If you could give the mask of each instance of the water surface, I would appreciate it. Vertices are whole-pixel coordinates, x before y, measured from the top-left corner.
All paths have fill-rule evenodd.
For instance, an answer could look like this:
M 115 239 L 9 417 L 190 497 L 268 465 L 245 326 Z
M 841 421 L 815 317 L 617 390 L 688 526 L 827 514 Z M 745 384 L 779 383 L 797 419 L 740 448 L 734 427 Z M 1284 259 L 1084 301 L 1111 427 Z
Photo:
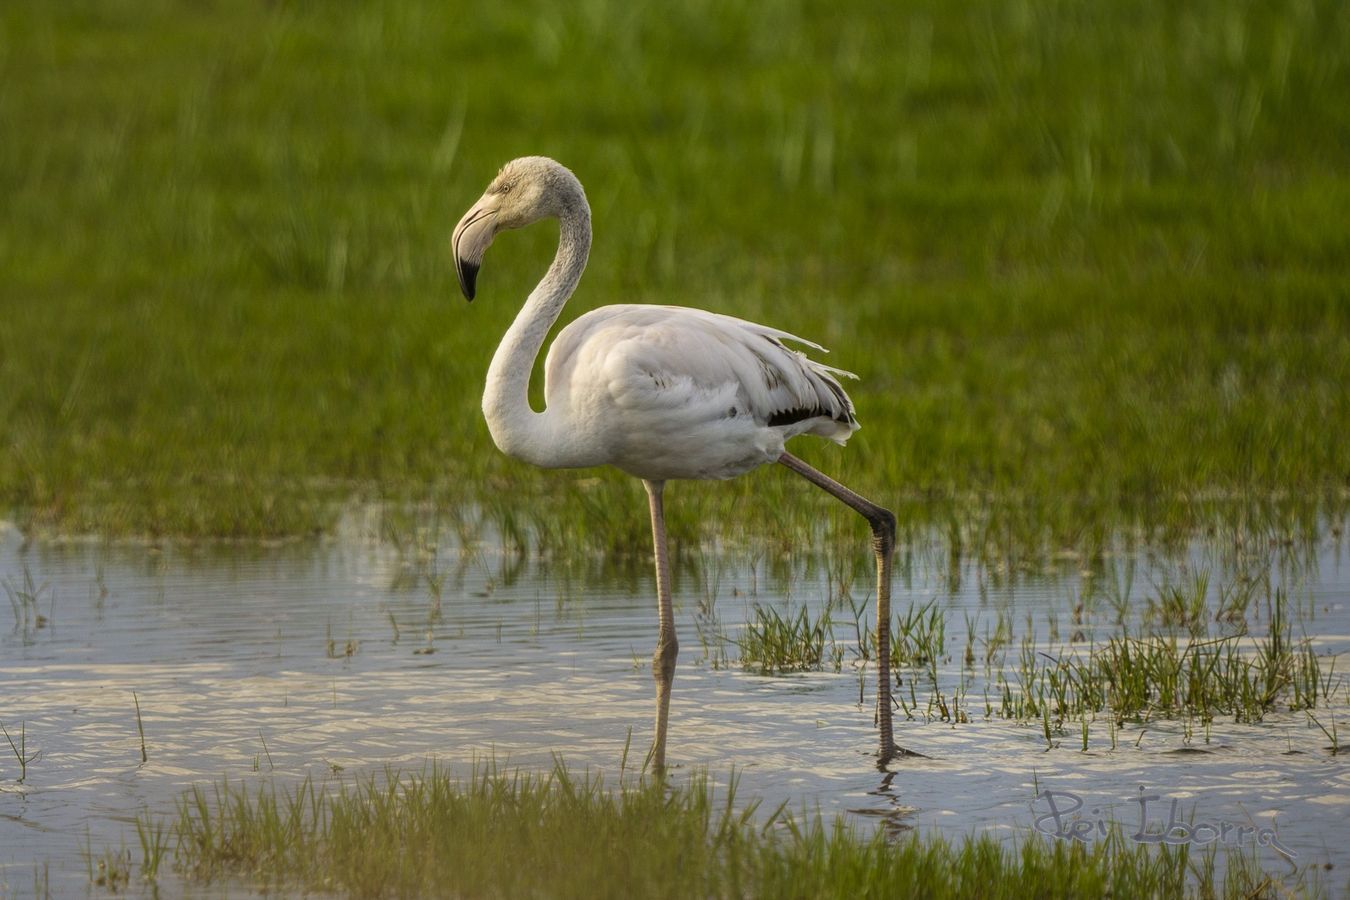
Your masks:
M 329 541 L 275 547 L 110 545 L 96 542 L 28 543 L 12 527 L 0 532 L 0 574 L 11 602 L 0 605 L 0 720 L 16 739 L 22 725 L 32 760 L 24 782 L 9 748 L 0 743 L 0 895 L 30 893 L 39 869 L 56 893 L 83 892 L 88 881 L 84 847 L 138 846 L 130 824 L 141 810 L 169 814 L 183 788 L 221 778 L 347 778 L 389 766 L 419 769 L 431 758 L 467 771 L 475 760 L 546 769 L 557 753 L 571 766 L 617 772 L 631 728 L 630 766 L 638 765 L 650 737 L 655 604 L 649 576 L 554 576 L 555 566 L 506 552 L 491 538 L 465 546 L 433 535 L 398 549 L 356 520 Z M 722 781 L 734 767 L 742 794 L 774 807 L 847 815 L 860 825 L 961 835 L 983 830 L 1024 836 L 1047 806 L 1035 798 L 1046 789 L 1083 798 L 1083 814 L 1137 827 L 1141 787 L 1158 799 L 1148 812 L 1159 828 L 1175 799 L 1189 820 L 1272 827 L 1301 864 L 1332 864 L 1331 884 L 1350 867 L 1350 767 L 1303 714 L 1275 713 L 1258 725 L 1216 720 L 1206 734 L 1177 720 L 1127 725 L 1113 748 L 1105 725 L 1093 724 L 1086 753 L 1073 727 L 1046 742 L 1041 726 L 977 717 L 963 724 L 896 717 L 898 742 L 929 757 L 901 761 L 884 774 L 874 766 L 873 683 L 847 648 L 852 622 L 839 626 L 841 670 L 767 677 L 722 664 L 715 644 L 705 645 L 710 610 L 733 638 L 756 604 L 817 608 L 841 589 L 820 566 L 789 567 L 789 577 L 770 578 L 757 566 L 713 553 L 677 578 L 677 622 L 682 644 L 672 706 L 669 756 L 677 776 L 704 767 Z M 895 608 L 934 602 L 946 613 L 948 654 L 942 671 L 959 681 L 966 629 L 986 635 L 1000 614 L 1051 644 L 1111 633 L 1114 612 L 1092 580 L 1130 578 L 1131 617 L 1162 587 L 1205 572 L 1215 590 L 1254 562 L 1228 547 L 1197 545 L 1174 558 L 1122 553 L 1091 565 L 1070 555 L 1016 575 L 951 561 L 937 538 L 903 548 Z M 1319 653 L 1328 656 L 1350 649 L 1350 561 L 1343 543 L 1327 535 L 1299 554 L 1263 553 L 1253 576 L 1286 592 Z M 1344 683 L 1332 710 L 1322 717 L 1350 736 Z M 1290 865 L 1275 848 L 1257 847 L 1261 863 L 1278 875 Z M 139 702 L 148 760 L 142 763 L 135 702 Z M 1250 614 L 1252 631 L 1264 628 L 1258 601 Z M 860 601 L 871 587 L 863 579 L 850 588 Z

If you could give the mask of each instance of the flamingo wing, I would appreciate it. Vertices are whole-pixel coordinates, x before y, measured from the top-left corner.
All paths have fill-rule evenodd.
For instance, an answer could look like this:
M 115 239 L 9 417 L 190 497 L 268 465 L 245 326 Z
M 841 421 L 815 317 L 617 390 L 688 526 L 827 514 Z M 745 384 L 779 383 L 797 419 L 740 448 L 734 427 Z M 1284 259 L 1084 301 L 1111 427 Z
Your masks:
M 853 406 L 839 379 L 852 374 L 817 362 L 784 344 L 792 341 L 823 351 L 818 345 L 776 329 L 701 310 L 679 307 L 627 305 L 600 308 L 574 321 L 553 342 L 546 364 L 546 397 L 549 408 L 567 409 L 566 419 L 596 435 L 604 434 L 615 464 L 632 471 L 667 472 L 672 477 L 730 477 L 777 458 L 788 438 L 808 432 L 843 444 L 858 427 Z

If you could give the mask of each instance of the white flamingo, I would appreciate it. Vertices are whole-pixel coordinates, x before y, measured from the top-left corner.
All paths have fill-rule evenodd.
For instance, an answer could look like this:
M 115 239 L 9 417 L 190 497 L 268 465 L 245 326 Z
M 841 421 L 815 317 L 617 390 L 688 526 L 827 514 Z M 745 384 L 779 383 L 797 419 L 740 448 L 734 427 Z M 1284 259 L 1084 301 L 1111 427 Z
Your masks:
M 549 349 L 545 365 L 545 410 L 534 412 L 526 396 L 531 370 L 547 335 L 581 278 L 592 238 L 590 211 L 582 186 L 571 171 L 547 157 L 525 157 L 506 164 L 454 230 L 452 242 L 458 279 L 466 299 L 473 300 L 483 255 L 497 233 L 553 216 L 560 220 L 560 241 L 554 260 L 502 339 L 488 370 L 482 409 L 495 444 L 508 455 L 547 469 L 610 465 L 642 479 L 650 501 L 660 625 L 652 669 L 657 686 L 657 713 L 651 760 L 656 771 L 663 771 L 670 694 L 677 654 L 663 509 L 663 486 L 670 479 L 727 479 L 774 461 L 805 477 L 863 515 L 871 526 L 877 569 L 877 597 L 879 766 L 902 753 L 893 742 L 888 658 L 891 558 L 895 533 L 894 515 L 784 451 L 787 439 L 811 433 L 843 444 L 858 427 L 852 403 L 836 377 L 850 374 L 813 361 L 783 344 L 790 341 L 820 350 L 818 345 L 772 328 L 697 309 L 647 305 L 612 305 L 588 312 L 563 329 Z

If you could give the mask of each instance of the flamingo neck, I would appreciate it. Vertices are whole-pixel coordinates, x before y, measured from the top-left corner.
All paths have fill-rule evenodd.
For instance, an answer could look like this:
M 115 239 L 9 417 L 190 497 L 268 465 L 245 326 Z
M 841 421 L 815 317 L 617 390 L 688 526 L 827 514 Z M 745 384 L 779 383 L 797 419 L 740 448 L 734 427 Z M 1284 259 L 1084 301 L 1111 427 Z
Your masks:
M 482 408 L 493 440 L 500 450 L 508 455 L 544 467 L 567 466 L 563 451 L 567 442 L 546 410 L 536 413 L 529 404 L 528 389 L 532 370 L 546 337 L 578 284 L 587 261 L 592 236 L 589 208 L 583 196 L 578 205 L 565 208 L 560 215 L 560 234 L 558 250 L 546 274 L 531 293 L 501 342 L 489 366 Z

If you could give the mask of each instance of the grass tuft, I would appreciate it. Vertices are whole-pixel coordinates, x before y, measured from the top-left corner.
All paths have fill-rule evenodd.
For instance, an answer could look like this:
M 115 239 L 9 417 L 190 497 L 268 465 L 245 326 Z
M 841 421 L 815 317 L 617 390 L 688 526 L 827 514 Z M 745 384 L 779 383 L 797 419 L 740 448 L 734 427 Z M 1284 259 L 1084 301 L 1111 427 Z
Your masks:
M 763 674 L 777 674 L 805 671 L 820 671 L 825 665 L 827 644 L 834 650 L 832 628 L 828 610 L 814 617 L 804 605 L 795 615 L 779 613 L 774 607 L 756 604 L 753 609 L 753 616 L 735 642 L 740 651 L 740 665 Z M 832 657 L 836 671 L 840 664 L 840 654 L 834 653 Z

